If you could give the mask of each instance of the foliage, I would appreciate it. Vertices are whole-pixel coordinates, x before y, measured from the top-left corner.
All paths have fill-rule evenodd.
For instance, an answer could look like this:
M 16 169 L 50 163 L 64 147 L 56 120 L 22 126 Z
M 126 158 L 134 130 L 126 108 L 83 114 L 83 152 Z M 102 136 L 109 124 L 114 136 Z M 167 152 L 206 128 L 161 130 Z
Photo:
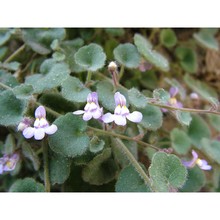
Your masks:
M 220 89 L 218 85 L 219 77 L 218 63 L 219 57 L 219 30 L 215 28 L 189 29 L 161 28 L 138 29 L 108 28 L 77 29 L 69 28 L 11 28 L 0 30 L 0 183 L 2 192 L 95 192 L 182 192 L 219 191 L 220 161 L 220 118 L 219 99 Z M 206 169 L 200 164 L 205 162 L 213 169 Z M 196 154 L 196 160 L 187 167 L 186 163 L 194 160 Z

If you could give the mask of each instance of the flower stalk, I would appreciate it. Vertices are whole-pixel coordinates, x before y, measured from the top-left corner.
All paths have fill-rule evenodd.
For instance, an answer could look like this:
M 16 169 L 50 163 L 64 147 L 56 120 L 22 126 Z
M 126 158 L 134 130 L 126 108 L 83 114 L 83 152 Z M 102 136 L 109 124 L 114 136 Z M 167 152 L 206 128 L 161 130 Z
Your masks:
M 48 148 L 47 139 L 43 139 L 42 142 L 43 155 L 44 163 L 44 178 L 45 192 L 50 192 L 50 184 L 49 169 L 48 154 Z

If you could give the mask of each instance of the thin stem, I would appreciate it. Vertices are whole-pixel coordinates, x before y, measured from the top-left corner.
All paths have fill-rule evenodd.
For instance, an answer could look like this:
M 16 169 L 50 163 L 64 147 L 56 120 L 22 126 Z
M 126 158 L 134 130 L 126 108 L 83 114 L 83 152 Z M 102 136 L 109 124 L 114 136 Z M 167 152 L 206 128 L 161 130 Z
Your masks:
M 93 72 L 89 71 L 87 73 L 86 84 L 87 84 L 91 81 L 92 73 Z
M 147 175 L 143 169 L 139 164 L 132 154 L 124 144 L 119 138 L 117 138 L 115 139 L 118 144 L 118 147 L 119 145 L 121 151 L 125 154 L 133 166 L 140 175 L 141 177 L 144 181 L 146 185 L 150 188 L 151 188 L 152 191 L 155 191 L 155 189 L 153 189 L 150 178 Z
M 162 149 L 158 148 L 157 147 L 152 145 L 139 140 L 135 139 L 134 138 L 119 134 L 109 131 L 102 130 L 97 128 L 92 128 L 94 127 L 87 126 L 90 130 L 94 131 L 103 135 L 111 136 L 120 138 L 121 139 L 137 142 L 139 144 L 146 147 L 150 147 L 156 150 L 160 150 Z
M 24 44 L 20 47 L 12 54 L 3 62 L 6 63 L 7 63 L 14 59 L 18 54 L 24 50 L 25 46 L 25 44 Z
M 5 89 L 8 90 L 12 90 L 12 88 L 0 82 L 0 86 Z
M 119 81 L 123 76 L 125 67 L 123 66 L 125 65 L 122 65 L 119 73 Z
M 187 112 L 195 113 L 208 114 L 213 114 L 220 115 L 220 112 L 208 110 L 197 109 L 185 108 L 179 108 L 171 106 L 161 104 L 153 102 L 148 102 L 148 104 L 156 106 L 163 108 L 164 108 L 172 110 L 177 110 Z
M 49 170 L 48 155 L 48 148 L 47 139 L 43 139 L 42 142 L 43 153 L 44 163 L 44 180 L 45 190 L 46 192 L 50 192 L 50 183 Z

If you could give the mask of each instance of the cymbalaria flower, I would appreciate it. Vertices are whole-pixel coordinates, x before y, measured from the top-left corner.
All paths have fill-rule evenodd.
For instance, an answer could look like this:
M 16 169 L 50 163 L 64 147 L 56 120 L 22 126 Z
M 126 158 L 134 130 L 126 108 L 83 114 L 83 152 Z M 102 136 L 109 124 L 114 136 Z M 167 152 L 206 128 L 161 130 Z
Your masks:
M 188 168 L 191 168 L 195 166 L 196 165 L 197 165 L 203 170 L 211 170 L 212 168 L 212 166 L 207 164 L 209 163 L 206 160 L 202 159 L 199 158 L 197 153 L 193 150 L 192 149 L 192 153 L 193 157 L 192 160 L 188 161 L 184 161 L 183 159 L 182 164 Z
M 23 118 L 23 119 L 19 124 L 17 128 L 18 131 L 22 131 L 26 128 L 30 126 L 32 124 L 33 120 L 27 117 Z
M 131 113 L 130 112 L 127 107 L 126 104 L 126 100 L 124 96 L 119 92 L 116 92 L 114 96 L 116 107 L 114 111 L 114 114 L 108 113 L 107 112 L 104 116 L 103 114 L 102 120 L 106 123 L 109 123 L 114 121 L 117 125 L 121 125 L 122 126 L 126 125 L 126 119 L 130 120 L 130 121 L 138 123 L 142 120 L 143 116 L 141 112 L 135 111 Z
M 98 96 L 97 92 L 91 92 L 93 93 L 89 93 L 87 97 L 87 104 L 85 105 L 84 110 L 78 110 L 73 112 L 73 114 L 78 115 L 83 114 L 83 120 L 87 121 L 91 119 L 92 118 L 97 119 L 101 118 L 103 110 L 103 108 L 100 108 L 98 101 Z
M 35 117 L 36 119 L 34 123 L 34 127 L 28 127 L 23 130 L 23 134 L 25 138 L 29 139 L 33 137 L 33 135 L 36 140 L 41 140 L 45 137 L 45 133 L 46 134 L 50 135 L 55 133 L 57 130 L 57 126 L 53 124 L 52 123 L 51 127 L 46 119 L 46 111 L 44 107 L 43 106 L 39 106 L 35 111 Z
M 179 91 L 177 87 L 171 87 L 169 91 L 170 97 L 167 103 L 167 105 L 179 108 L 182 108 L 183 106 L 183 104 L 181 102 L 177 101 L 176 97 L 175 97 L 178 93 Z M 163 113 L 164 112 L 166 112 L 169 110 L 162 108 Z
M 7 154 L 9 155 L 5 154 L 1 159 L 0 157 L 0 174 L 3 174 L 5 172 L 14 170 L 19 159 L 19 154 L 15 153 L 13 154 Z

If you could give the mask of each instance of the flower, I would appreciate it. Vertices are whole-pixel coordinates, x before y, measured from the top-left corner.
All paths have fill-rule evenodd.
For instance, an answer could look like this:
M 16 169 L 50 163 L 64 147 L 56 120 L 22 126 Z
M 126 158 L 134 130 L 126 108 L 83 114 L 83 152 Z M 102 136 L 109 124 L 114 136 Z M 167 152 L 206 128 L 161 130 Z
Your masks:
M 211 170 L 212 168 L 212 166 L 208 165 L 208 162 L 206 160 L 202 159 L 199 158 L 197 153 L 193 150 L 192 151 L 193 159 L 190 161 L 182 161 L 182 164 L 188 168 L 191 168 L 195 166 L 196 165 L 198 165 L 201 169 L 206 170 Z
M 30 126 L 32 122 L 32 119 L 31 119 L 27 117 L 23 118 L 23 119 L 19 124 L 17 128 L 18 131 L 22 131 L 26 128 Z
M 108 66 L 108 70 L 111 72 L 117 71 L 118 66 L 117 66 L 116 62 L 112 61 L 111 61 Z
M 114 114 L 108 113 L 102 116 L 102 121 L 103 119 L 104 123 L 109 123 L 113 121 L 118 125 L 124 126 L 125 124 L 126 126 L 126 118 L 131 121 L 134 122 L 138 123 L 142 120 L 143 116 L 141 112 L 135 111 L 131 113 L 129 111 L 127 107 L 126 106 L 126 100 L 124 96 L 119 92 L 116 92 L 114 96 L 116 107 L 114 111 Z
M 14 170 L 19 159 L 19 154 L 15 153 L 13 154 L 7 154 L 9 155 L 5 154 L 1 159 L 0 157 L 0 174 L 3 174 L 5 172 Z
M 44 138 L 45 134 L 45 133 L 49 135 L 54 134 L 57 130 L 57 126 L 53 124 L 52 123 L 51 127 L 46 119 L 46 112 L 44 107 L 43 106 L 39 106 L 35 111 L 35 117 L 36 119 L 34 123 L 34 127 L 28 127 L 23 130 L 23 134 L 25 138 L 29 139 L 33 137 L 33 135 L 36 140 L 41 140 Z
M 169 91 L 170 97 L 167 103 L 167 105 L 179 108 L 182 108 L 183 106 L 183 104 L 176 99 L 175 96 L 178 94 L 179 90 L 177 87 L 171 87 Z M 168 110 L 163 108 L 162 109 L 163 112 L 168 112 Z
M 199 98 L 198 94 L 194 92 L 193 91 L 190 95 L 190 98 L 193 100 L 198 100 Z
M 89 93 L 87 97 L 87 103 L 84 108 L 84 110 L 78 110 L 73 112 L 73 114 L 78 115 L 83 114 L 83 120 L 87 121 L 91 119 L 93 117 L 94 119 L 98 119 L 101 118 L 103 110 L 103 108 L 100 108 L 99 104 L 98 103 L 98 96 L 97 92 L 91 92 L 93 93 Z

